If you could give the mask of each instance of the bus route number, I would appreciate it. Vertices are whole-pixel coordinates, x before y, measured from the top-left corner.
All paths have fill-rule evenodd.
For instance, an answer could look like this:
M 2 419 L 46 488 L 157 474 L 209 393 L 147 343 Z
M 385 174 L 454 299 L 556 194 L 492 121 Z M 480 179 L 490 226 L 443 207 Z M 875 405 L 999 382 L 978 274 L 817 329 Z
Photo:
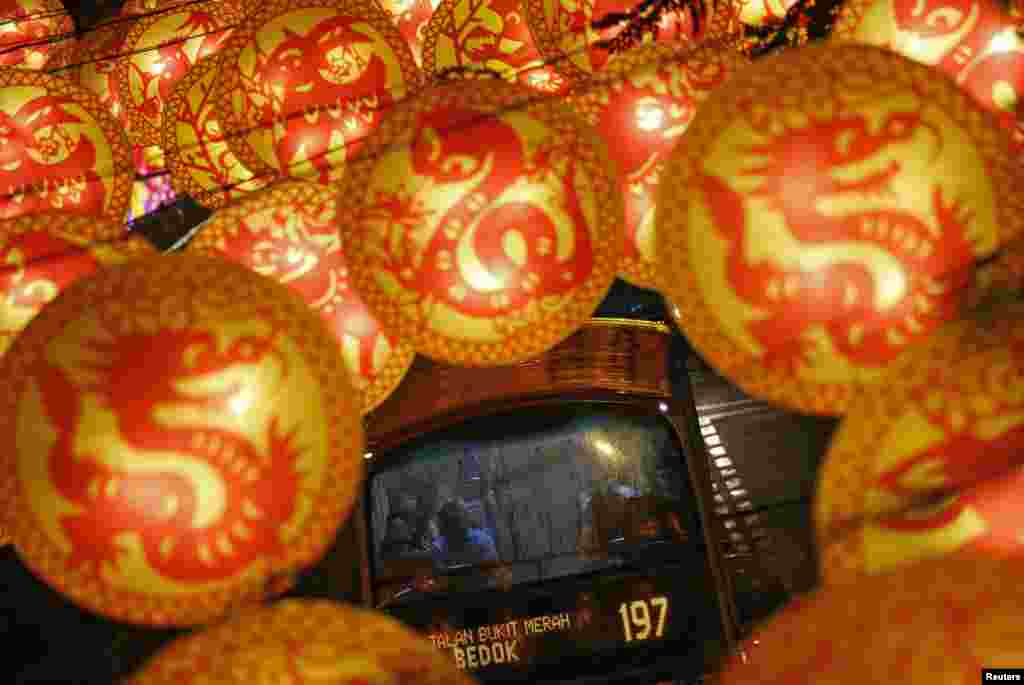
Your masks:
M 668 597 L 661 595 L 642 600 L 635 600 L 620 603 L 618 611 L 622 626 L 625 642 L 662 638 L 669 609 L 669 601 Z

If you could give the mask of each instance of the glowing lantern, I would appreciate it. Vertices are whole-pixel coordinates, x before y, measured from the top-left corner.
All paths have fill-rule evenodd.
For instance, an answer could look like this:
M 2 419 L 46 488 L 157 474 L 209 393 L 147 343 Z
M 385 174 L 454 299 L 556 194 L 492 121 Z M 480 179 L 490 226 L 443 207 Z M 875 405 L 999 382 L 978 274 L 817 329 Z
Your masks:
M 422 65 L 422 56 L 425 31 L 432 16 L 441 0 L 382 0 L 381 3 L 385 10 L 390 13 L 397 28 L 408 44 L 418 65 Z
M 282 183 L 241 200 L 213 215 L 189 244 L 190 250 L 226 257 L 290 286 L 319 314 L 336 337 L 355 386 L 362 394 L 362 412 L 367 413 L 383 401 L 399 383 L 415 357 L 412 347 L 385 334 L 351 288 L 341 248 L 333 191 L 322 185 L 299 181 Z
M 613 281 L 621 253 L 623 209 L 614 168 L 597 134 L 564 105 L 541 99 L 526 87 L 490 79 L 446 82 L 396 107 L 365 145 L 365 154 L 351 164 L 338 193 L 338 217 L 353 284 L 384 329 L 434 359 L 455 364 L 492 365 L 528 360 L 558 343 L 588 319 Z
M 231 9 L 232 3 L 215 1 L 185 4 L 134 18 L 122 48 L 129 57 L 115 61 L 115 72 L 120 99 L 131 122 L 130 134 L 136 143 L 142 145 L 160 145 L 163 109 L 175 85 L 196 62 L 220 49 L 231 34 L 230 27 L 240 19 Z
M 65 41 L 74 42 L 74 22 L 60 0 L 0 0 L 0 63 L 0 67 L 18 67 L 38 70 L 47 67 L 55 47 Z
M 1012 189 L 1021 184 L 1021 170 L 1004 137 L 989 116 L 951 83 L 923 66 L 877 47 L 822 45 L 790 50 L 755 62 L 711 93 L 664 169 L 657 197 L 657 253 L 665 293 L 676 306 L 672 310 L 691 343 L 707 360 L 749 393 L 804 412 L 839 415 L 856 392 L 881 381 L 886 366 L 904 349 L 956 315 L 976 258 L 986 257 L 1024 228 L 1024 206 Z
M 634 9 L 638 4 L 633 0 L 524 0 L 522 7 L 535 42 L 542 55 L 553 63 L 559 71 L 576 80 L 586 80 L 592 73 L 601 71 L 612 56 L 612 51 L 596 44 L 601 41 L 613 40 L 622 30 L 621 26 L 598 30 L 592 28 L 592 22 L 613 13 L 624 13 Z M 698 42 L 708 38 L 721 38 L 735 31 L 735 11 L 733 2 L 716 3 L 704 2 L 704 13 L 699 27 L 695 27 L 689 12 L 665 12 L 659 26 L 658 41 L 675 43 L 684 42 Z
M 739 21 L 748 26 L 759 27 L 779 24 L 784 21 L 789 10 L 796 5 L 797 0 L 735 0 L 739 6 Z
M 224 130 L 236 132 L 230 142 L 239 159 L 257 175 L 278 171 L 326 183 L 343 175 L 346 162 L 360 149 L 362 140 L 375 128 L 390 104 L 419 86 L 421 76 L 410 49 L 388 15 L 376 3 L 363 0 L 278 0 L 264 4 L 233 34 L 226 51 L 217 87 L 216 114 Z
M 1024 92 L 1024 39 L 1017 34 L 1015 21 L 1000 0 L 851 0 L 842 5 L 833 33 L 835 40 L 862 43 L 888 48 L 912 60 L 938 68 L 950 76 L 987 109 L 998 114 L 1003 125 L 1012 132 L 1017 146 L 1024 146 L 1024 123 L 1018 110 L 1019 100 Z
M 303 684 L 324 683 L 372 685 L 471 685 L 474 681 L 423 637 L 385 614 L 320 600 L 293 600 L 283 600 L 270 607 L 245 611 L 227 622 L 178 639 L 158 653 L 129 681 L 127 685 L 177 685 L 183 682 L 208 685 L 251 685 L 255 683 L 284 683 Z
M 479 3 L 468 0 L 443 0 L 427 27 L 424 43 L 424 67 L 430 74 L 454 67 L 479 67 L 493 71 L 506 78 L 545 92 L 566 93 L 570 82 L 551 66 L 544 65 L 541 54 L 536 47 L 518 0 L 485 0 Z
M 321 557 L 353 504 L 363 473 L 363 440 L 358 406 L 336 343 L 319 318 L 286 287 L 225 260 L 185 255 L 162 255 L 111 267 L 75 282 L 35 317 L 0 361 L 0 424 L 3 428 L 0 468 L 0 513 L 24 562 L 40 577 L 84 607 L 114 619 L 154 625 L 187 625 L 211 621 L 233 609 L 285 588 L 292 574 Z
M 129 145 L 115 119 L 87 91 L 60 77 L 29 70 L 0 69 L 0 219 L 55 209 L 75 213 L 106 216 L 123 221 L 130 197 L 133 174 Z
M 215 117 L 212 99 L 212 87 L 219 72 L 222 57 L 218 54 L 203 58 L 178 82 L 165 106 L 162 145 L 165 152 L 171 183 L 179 192 L 188 194 L 198 203 L 209 208 L 217 208 L 248 193 L 266 186 L 274 177 L 270 175 L 257 177 L 238 161 L 228 144 L 226 137 Z
M 1020 582 L 1020 564 L 965 558 L 916 565 L 900 571 L 867 578 L 860 582 L 825 588 L 795 600 L 764 625 L 754 631 L 746 643 L 746 661 L 734 656 L 718 680 L 721 684 L 804 685 L 816 683 L 849 684 L 897 682 L 909 685 L 956 685 L 979 681 L 983 668 L 1018 668 L 1024 657 L 1024 631 L 1019 618 L 1024 609 L 1024 586 Z
M 619 274 L 638 286 L 658 288 L 654 227 L 654 195 L 663 162 L 685 131 L 702 101 L 729 76 L 747 64 L 748 60 L 734 51 L 715 43 L 706 43 L 700 47 L 687 49 L 656 44 L 645 45 L 613 58 L 604 71 L 569 101 L 600 133 L 608 145 L 611 158 L 619 165 L 626 216 L 626 241 Z
M 1000 556 L 1024 554 L 1020 533 L 1024 482 L 1024 338 L 1024 302 L 1014 299 L 1008 301 L 990 300 L 964 318 L 947 325 L 909 351 L 888 372 L 879 388 L 865 394 L 854 403 L 831 445 L 820 476 L 815 516 L 826 581 L 856 573 L 873 573 L 923 558 L 968 551 Z
M 0 333 L 0 355 L 6 351 L 16 336 L 41 309 L 74 281 L 105 266 L 154 253 L 154 248 L 140 236 L 127 236 L 125 225 L 96 217 L 50 212 L 0 222 Z

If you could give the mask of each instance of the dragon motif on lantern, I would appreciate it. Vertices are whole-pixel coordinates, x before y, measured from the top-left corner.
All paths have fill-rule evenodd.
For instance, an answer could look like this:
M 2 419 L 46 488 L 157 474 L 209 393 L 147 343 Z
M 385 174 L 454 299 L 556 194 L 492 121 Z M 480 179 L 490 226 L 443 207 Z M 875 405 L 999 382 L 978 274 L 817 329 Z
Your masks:
M 416 318 L 428 318 L 435 305 L 474 319 L 500 319 L 509 325 L 538 305 L 553 309 L 592 274 L 594 254 L 578 187 L 582 173 L 574 143 L 554 134 L 530 141 L 528 117 L 516 114 L 493 116 L 472 109 L 438 106 L 419 115 L 406 166 L 411 181 L 403 190 L 386 192 L 374 186 L 364 215 L 380 266 L 410 298 Z
M 811 332 L 823 330 L 829 349 L 862 368 L 879 368 L 955 313 L 976 256 L 970 228 L 972 216 L 962 197 L 951 197 L 939 182 L 920 191 L 927 200 L 926 211 L 912 211 L 893 200 L 905 174 L 899 148 L 929 136 L 931 153 L 936 156 L 943 146 L 942 132 L 923 117 L 919 108 L 909 107 L 872 116 L 855 110 L 832 116 L 805 115 L 762 136 L 762 141 L 743 149 L 747 162 L 736 180 L 748 190 L 746 196 L 714 173 L 700 172 L 698 181 L 718 236 L 726 243 L 725 279 L 739 299 L 759 312 L 745 327 L 763 351 L 762 364 L 795 372 L 809 365 L 822 344 Z M 750 202 L 759 202 L 782 221 L 776 230 L 765 216 L 755 231 L 750 218 Z M 755 243 L 768 237 L 776 243 L 773 251 Z
M 246 402 L 243 377 L 257 367 L 285 382 L 290 366 L 278 348 L 278 334 L 241 334 L 228 339 L 199 328 L 127 333 L 99 325 L 76 361 L 61 363 L 41 357 L 33 377 L 39 404 L 54 434 L 45 460 L 53 488 L 63 502 L 58 522 L 70 548 L 68 568 L 85 567 L 97 574 L 119 569 L 134 552 L 164 581 L 181 585 L 215 582 L 238 576 L 259 561 L 284 555 L 281 526 L 300 510 L 305 486 L 300 464 L 304 448 L 296 442 L 295 433 L 272 416 L 264 428 L 266 434 L 249 436 L 226 426 Z M 125 383 L 124 373 L 142 374 L 145 383 Z

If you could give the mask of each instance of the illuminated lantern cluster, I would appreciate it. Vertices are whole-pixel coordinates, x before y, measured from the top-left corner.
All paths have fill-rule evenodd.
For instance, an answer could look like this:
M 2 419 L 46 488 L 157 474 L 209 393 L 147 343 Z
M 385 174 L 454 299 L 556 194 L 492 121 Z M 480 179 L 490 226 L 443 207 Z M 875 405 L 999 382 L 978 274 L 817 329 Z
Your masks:
M 1016 299 L 988 301 L 960 320 L 949 324 L 914 348 L 889 371 L 881 384 L 885 391 L 870 392 L 853 405 L 831 445 L 821 471 L 815 515 L 824 581 L 832 582 L 856 575 L 876 573 L 917 560 L 964 552 L 997 556 L 1021 556 L 1024 551 L 1021 535 L 1024 447 L 1024 303 Z
M 239 161 L 232 151 L 225 133 L 216 118 L 213 105 L 213 89 L 221 64 L 221 56 L 215 54 L 202 59 L 178 82 L 165 106 L 162 145 L 167 161 L 171 185 L 179 192 L 188 194 L 198 203 L 209 208 L 218 208 L 233 200 L 266 186 L 275 175 L 256 176 Z
M 271 607 L 246 611 L 222 624 L 176 640 L 159 652 L 129 681 L 128 685 L 250 685 L 254 683 L 288 683 L 292 685 L 314 685 L 322 683 L 381 685 L 400 683 L 407 685 L 472 685 L 475 681 L 425 639 L 395 620 L 380 613 L 324 601 L 310 600 L 285 600 Z
M 1014 189 L 1022 182 L 1018 161 L 994 120 L 950 81 L 901 56 L 871 46 L 809 46 L 761 59 L 712 92 L 667 164 L 658 193 L 657 251 L 665 295 L 673 302 L 672 313 L 697 351 L 749 393 L 803 412 L 840 415 L 858 390 L 881 382 L 886 366 L 905 350 L 957 314 L 976 259 L 987 257 L 1024 228 L 1024 211 Z
M 813 683 L 847 684 L 897 682 L 909 685 L 957 685 L 979 681 L 983 669 L 1018 668 L 1024 657 L 1024 629 L 1019 619 L 1024 612 L 1024 586 L 1020 582 L 1020 564 L 967 558 L 917 565 L 904 570 L 814 592 L 793 602 L 746 641 L 745 659 L 733 658 L 718 681 L 723 685 L 809 685 Z
M 356 290 L 385 330 L 412 343 L 418 352 L 448 363 L 470 365 L 506 364 L 533 358 L 574 332 L 594 311 L 612 283 L 621 254 L 623 213 L 616 175 L 600 137 L 566 106 L 538 97 L 527 88 L 496 79 L 446 82 L 394 108 L 365 146 L 365 154 L 351 164 L 338 190 L 338 213 L 344 251 Z
M 563 94 L 568 90 L 569 81 L 551 66 L 544 64 L 541 53 L 537 49 L 518 0 L 486 0 L 479 2 L 468 0 L 443 0 L 431 19 L 425 33 L 423 65 L 429 74 L 452 68 L 485 69 L 532 88 L 554 94 Z
M 215 213 L 188 246 L 190 250 L 221 256 L 239 262 L 259 273 L 288 285 L 321 317 L 336 337 L 353 382 L 362 395 L 361 410 L 366 414 L 383 401 L 399 383 L 415 357 L 412 347 L 385 334 L 352 289 L 340 242 L 333 191 L 321 185 L 299 181 L 281 183 L 263 192 L 253 195 Z
M 133 177 L 130 147 L 118 122 L 88 91 L 61 77 L 23 69 L 0 70 L 0 219 L 53 210 L 108 217 L 118 221 L 123 220 L 129 202 Z
M 419 87 L 421 76 L 411 51 L 389 15 L 377 3 L 364 0 L 275 0 L 261 4 L 234 33 L 225 48 L 214 108 L 222 129 L 234 132 L 230 142 L 237 157 L 256 174 L 281 173 L 327 183 L 344 175 L 346 162 L 360 149 L 362 140 L 374 129 L 390 104 Z
M 74 42 L 74 26 L 71 16 L 59 0 L 0 0 L 0 57 L 0 67 L 15 67 L 39 70 L 48 67 L 57 46 L 66 41 Z
M 835 40 L 869 44 L 890 49 L 908 58 L 936 68 L 947 74 L 987 109 L 998 114 L 1001 122 L 1012 134 L 1016 144 L 1024 150 L 1024 122 L 1018 109 L 1024 89 L 1024 40 L 1017 32 L 1019 21 L 1014 19 L 1000 0 L 852 0 L 843 4 L 834 29 Z
M 680 141 L 701 102 L 733 73 L 744 67 L 748 61 L 738 53 L 715 43 L 706 43 L 700 47 L 688 49 L 658 44 L 644 45 L 615 57 L 601 74 L 595 77 L 580 94 L 570 98 L 570 102 L 599 132 L 607 144 L 611 158 L 618 165 L 625 210 L 626 242 L 618 273 L 640 287 L 658 288 L 657 263 L 655 256 L 655 193 L 664 159 Z
M 212 621 L 233 609 L 286 588 L 292 574 L 321 557 L 352 507 L 363 475 L 363 439 L 357 402 L 335 340 L 315 314 L 287 288 L 228 261 L 189 255 L 162 255 L 107 268 L 73 283 L 31 321 L 0 361 L 0 513 L 20 557 L 35 574 L 82 606 L 116 620 L 155 625 L 191 625 Z

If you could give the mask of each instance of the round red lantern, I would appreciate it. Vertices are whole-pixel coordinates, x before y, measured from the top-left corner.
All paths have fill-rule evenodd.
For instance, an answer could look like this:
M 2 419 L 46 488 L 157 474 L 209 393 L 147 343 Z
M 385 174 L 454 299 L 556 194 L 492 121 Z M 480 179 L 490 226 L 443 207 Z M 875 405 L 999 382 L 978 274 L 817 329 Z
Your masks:
M 835 40 L 868 44 L 890 49 L 908 58 L 937 68 L 951 77 L 987 109 L 997 114 L 1019 147 L 1024 147 L 1024 122 L 1019 111 L 1019 101 L 1024 94 L 1024 40 L 1017 32 L 1017 24 L 1001 0 L 852 0 L 843 4 L 835 25 L 833 35 Z
M 161 141 L 162 114 L 165 103 L 170 97 L 174 86 L 197 61 L 219 50 L 231 34 L 231 27 L 241 19 L 230 3 L 217 1 L 184 4 L 143 15 L 133 20 L 122 47 L 128 58 L 115 61 L 115 74 L 120 98 L 131 124 L 129 134 L 138 145 L 159 145 Z
M 522 9 L 535 42 L 542 55 L 564 74 L 574 80 L 586 80 L 591 74 L 601 71 L 613 55 L 612 51 L 597 44 L 603 41 L 613 41 L 622 30 L 623 24 L 599 30 L 592 28 L 592 22 L 615 13 L 625 13 L 635 9 L 638 4 L 632 0 L 568 0 L 560 2 L 551 2 L 547 0 L 524 0 Z M 703 4 L 699 26 L 694 24 L 693 17 L 688 11 L 665 11 L 659 24 L 657 41 L 670 43 L 689 42 L 696 43 L 708 38 L 723 39 L 728 35 L 739 35 L 734 2 L 713 3 L 700 0 Z
M 243 612 L 227 622 L 178 639 L 159 652 L 129 681 L 128 685 L 242 685 L 257 683 L 288 683 L 292 685 L 314 685 L 320 683 L 363 685 L 472 685 L 473 679 L 424 638 L 385 614 L 321 600 L 284 600 L 272 606 Z
M 820 473 L 815 516 L 825 581 L 850 575 L 877 572 L 918 559 L 965 551 L 1001 556 L 1024 554 L 1020 533 L 1024 484 L 1024 400 L 1024 301 L 993 298 L 961 319 L 946 325 L 895 363 L 879 385 L 853 403 L 829 449 Z
M 122 222 L 128 205 L 134 176 L 130 148 L 118 123 L 92 95 L 64 78 L 39 72 L 19 69 L 2 69 L 0 73 L 0 219 L 51 210 L 106 216 Z
M 256 176 L 239 161 L 231 150 L 227 138 L 215 116 L 212 98 L 213 87 L 221 65 L 221 55 L 215 54 L 201 59 L 175 86 L 169 100 L 165 103 L 162 144 L 172 185 L 178 192 L 188 194 L 200 205 L 214 209 L 266 186 L 273 180 L 274 175 Z
M 234 34 L 225 50 L 223 66 L 217 85 L 216 114 L 224 130 L 235 132 L 230 142 L 239 159 L 256 174 L 281 172 L 326 183 L 343 175 L 346 162 L 361 149 L 361 144 L 393 102 L 419 87 L 421 76 L 410 49 L 388 15 L 378 4 L 357 0 L 273 0 L 261 5 Z
M 986 257 L 1024 228 L 1024 207 L 1014 188 L 1021 184 L 1021 168 L 993 119 L 946 78 L 935 78 L 933 70 L 882 49 L 851 45 L 818 45 L 788 51 L 756 61 L 710 94 L 663 171 L 657 202 L 658 256 L 664 290 L 688 339 L 706 359 L 747 392 L 803 412 L 840 415 L 859 390 L 880 383 L 887 365 L 908 347 L 957 314 L 975 259 Z
M 424 69 L 429 73 L 436 73 L 449 68 L 477 68 L 490 70 L 508 79 L 548 93 L 563 94 L 568 91 L 569 81 L 550 65 L 543 64 L 543 58 L 536 46 L 518 0 L 485 0 L 479 3 L 468 0 L 443 0 L 427 26 L 424 42 Z
M 719 678 L 720 685 L 800 685 L 818 683 L 841 685 L 894 682 L 910 685 L 959 685 L 980 680 L 983 669 L 1018 668 L 1024 657 L 1024 630 L 1019 619 L 1024 609 L 1024 587 L 1020 582 L 1020 564 L 964 558 L 915 565 L 899 571 L 866 578 L 859 582 L 824 588 L 794 601 L 752 634 L 745 644 L 745 658 L 733 657 Z
M 291 287 L 321 317 L 337 339 L 353 382 L 362 397 L 361 407 L 364 414 L 376 407 L 395 389 L 412 363 L 415 353 L 409 344 L 388 336 L 380 327 L 352 289 L 341 246 L 333 191 L 322 185 L 300 181 L 287 181 L 247 197 L 215 213 L 188 245 L 189 250 L 226 257 Z
M 155 625 L 192 625 L 214 620 L 232 609 L 284 588 L 292 574 L 321 557 L 353 505 L 363 474 L 363 440 L 359 409 L 336 343 L 319 318 L 286 287 L 229 261 L 189 255 L 162 255 L 107 268 L 72 284 L 32 320 L 0 361 L 0 513 L 24 562 L 41 578 L 82 606 L 116 620 Z
M 0 0 L 0 17 L 3 23 L 0 33 L 0 67 L 16 67 L 40 70 L 47 66 L 54 53 L 54 48 L 64 42 L 74 43 L 75 27 L 71 16 L 59 0 Z
M 612 160 L 618 164 L 626 218 L 626 240 L 619 274 L 639 287 L 658 288 L 654 230 L 655 192 L 664 160 L 679 141 L 700 105 L 712 90 L 750 62 L 736 51 L 717 43 L 707 42 L 696 48 L 648 44 L 613 58 L 604 71 L 569 101 L 598 131 L 607 143 Z
M 564 339 L 586 321 L 611 286 L 621 253 L 623 211 L 614 168 L 598 135 L 565 106 L 538 96 L 525 87 L 495 79 L 445 82 L 396 107 L 365 145 L 365 153 L 351 164 L 338 192 L 338 214 L 345 254 L 356 289 L 385 330 L 436 360 L 462 365 L 495 365 L 522 361 L 536 356 Z
M 399 32 L 409 45 L 417 65 L 422 65 L 423 44 L 425 39 L 425 31 L 432 16 L 441 0 L 381 0 L 381 4 L 385 10 L 391 14 L 394 23 Z

